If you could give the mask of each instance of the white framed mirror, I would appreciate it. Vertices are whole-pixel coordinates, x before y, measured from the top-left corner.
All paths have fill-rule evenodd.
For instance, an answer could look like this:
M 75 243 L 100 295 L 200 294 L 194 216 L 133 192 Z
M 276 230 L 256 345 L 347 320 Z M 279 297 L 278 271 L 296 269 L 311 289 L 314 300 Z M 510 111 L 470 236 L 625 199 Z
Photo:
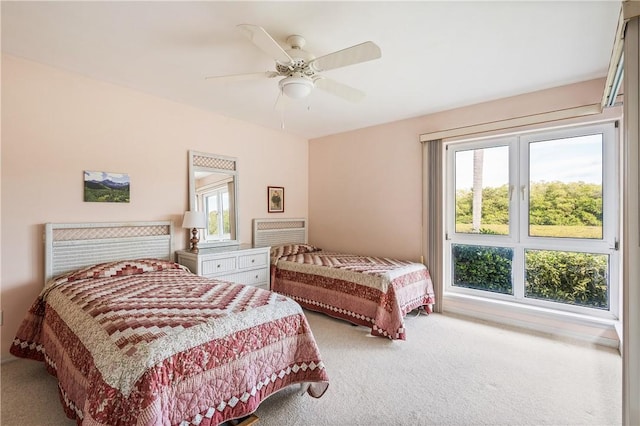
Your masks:
M 189 150 L 189 210 L 194 211 L 203 211 L 207 213 L 207 228 L 201 231 L 198 246 L 202 248 L 208 247 L 239 244 L 238 229 L 238 172 L 237 167 L 238 163 L 236 158 Z

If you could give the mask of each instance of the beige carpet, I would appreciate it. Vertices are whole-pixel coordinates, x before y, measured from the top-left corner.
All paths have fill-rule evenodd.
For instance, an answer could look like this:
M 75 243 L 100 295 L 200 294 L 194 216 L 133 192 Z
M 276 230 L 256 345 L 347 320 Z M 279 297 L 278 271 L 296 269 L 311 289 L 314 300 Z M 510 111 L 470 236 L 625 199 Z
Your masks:
M 297 385 L 269 397 L 258 409 L 259 426 L 309 425 L 621 425 L 621 360 L 617 351 L 568 342 L 443 315 L 412 317 L 407 320 L 407 341 L 390 341 L 369 336 L 367 328 L 354 326 L 311 312 L 306 312 L 330 376 L 330 387 L 320 400 L 300 394 Z M 2 425 L 74 425 L 65 417 L 59 402 L 54 379 L 45 372 L 42 364 L 24 359 L 2 364 Z

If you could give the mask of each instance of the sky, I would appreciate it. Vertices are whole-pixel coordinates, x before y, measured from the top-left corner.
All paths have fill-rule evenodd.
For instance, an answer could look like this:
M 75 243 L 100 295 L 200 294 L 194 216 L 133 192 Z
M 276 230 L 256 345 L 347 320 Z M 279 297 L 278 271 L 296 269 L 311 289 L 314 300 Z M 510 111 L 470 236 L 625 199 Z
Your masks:
M 125 183 L 129 182 L 129 178 L 128 174 L 124 173 L 94 172 L 96 171 L 84 171 L 85 181 L 103 181 L 107 179 L 117 183 Z
M 579 182 L 602 184 L 602 138 L 600 134 L 548 141 L 530 143 L 530 176 L 532 182 L 546 181 Z M 483 187 L 498 187 L 508 183 L 508 147 L 496 147 L 484 150 Z M 473 162 L 473 150 L 468 151 L 458 151 L 456 157 L 456 188 L 461 189 L 468 189 L 472 188 Z

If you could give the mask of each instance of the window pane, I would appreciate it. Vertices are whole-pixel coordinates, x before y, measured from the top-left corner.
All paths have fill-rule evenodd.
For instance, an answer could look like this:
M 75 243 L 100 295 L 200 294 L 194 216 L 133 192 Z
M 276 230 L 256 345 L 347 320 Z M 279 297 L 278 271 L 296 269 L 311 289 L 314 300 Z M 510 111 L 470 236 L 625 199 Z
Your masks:
M 230 221 L 229 217 L 230 213 L 229 206 L 229 195 L 228 191 L 222 192 L 223 214 L 223 225 L 224 233 L 226 237 L 230 237 Z
M 529 235 L 536 237 L 561 237 L 599 239 L 603 238 L 602 220 L 603 216 L 603 184 L 602 170 L 603 152 L 602 134 L 529 143 L 530 157 Z
M 453 244 L 452 248 L 453 270 L 453 286 L 469 288 L 507 294 L 513 294 L 512 275 L 513 249 L 508 248 Z
M 210 235 L 217 236 L 218 232 L 218 197 L 217 193 L 215 193 L 206 197 L 206 204 L 208 216 L 208 234 Z
M 604 309 L 609 309 L 609 288 L 608 284 L 609 256 L 604 254 L 599 254 L 542 250 L 525 250 L 525 256 L 526 270 L 525 297 L 547 300 L 562 303 Z
M 455 195 L 456 199 L 455 220 L 455 231 L 459 233 L 475 233 L 505 235 L 509 235 L 509 146 L 498 146 L 489 148 L 463 151 L 457 151 L 455 157 Z

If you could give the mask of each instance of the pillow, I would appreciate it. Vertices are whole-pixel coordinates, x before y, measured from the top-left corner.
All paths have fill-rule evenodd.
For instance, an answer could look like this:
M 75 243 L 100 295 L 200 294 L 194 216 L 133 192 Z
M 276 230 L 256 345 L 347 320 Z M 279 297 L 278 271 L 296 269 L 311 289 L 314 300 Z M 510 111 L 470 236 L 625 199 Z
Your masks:
M 321 249 L 315 246 L 309 244 L 305 244 L 299 243 L 297 244 L 291 243 L 271 247 L 271 258 L 279 259 L 279 258 L 291 255 L 321 251 Z
M 85 279 L 98 278 L 103 278 L 115 276 L 123 276 L 141 274 L 146 272 L 159 271 L 170 269 L 187 269 L 183 266 L 170 261 L 158 259 L 137 259 L 135 260 L 125 260 L 96 264 L 61 276 L 55 279 L 57 284 Z

